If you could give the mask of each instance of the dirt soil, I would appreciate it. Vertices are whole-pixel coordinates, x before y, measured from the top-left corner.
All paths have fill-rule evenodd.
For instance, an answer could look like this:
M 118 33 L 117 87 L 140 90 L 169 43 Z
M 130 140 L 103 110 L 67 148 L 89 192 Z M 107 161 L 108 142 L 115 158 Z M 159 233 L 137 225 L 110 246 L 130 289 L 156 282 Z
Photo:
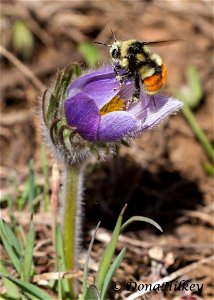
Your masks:
M 38 181 L 43 189 L 44 181 L 41 169 L 41 146 L 43 142 L 40 131 L 40 122 L 37 114 L 42 94 L 43 87 L 47 87 L 55 77 L 56 71 L 75 60 L 85 64 L 78 48 L 79 43 L 85 41 L 111 43 L 110 26 L 120 40 L 135 39 L 143 41 L 179 39 L 183 40 L 164 47 L 154 47 L 154 51 L 160 54 L 168 67 L 168 83 L 163 93 L 172 95 L 186 83 L 186 70 L 191 65 L 195 65 L 199 72 L 203 88 L 203 98 L 194 113 L 202 128 L 210 140 L 213 141 L 213 28 L 213 2 L 200 0 L 186 1 L 116 1 L 112 0 L 94 1 L 3 1 L 2 6 L 1 45 L 21 61 L 21 65 L 1 51 L 1 129 L 0 133 L 1 149 L 1 192 L 3 196 L 9 194 L 15 199 L 21 192 L 28 173 L 28 161 L 34 159 Z M 213 179 L 205 172 L 204 165 L 209 159 L 180 112 L 154 130 L 148 132 L 130 143 L 130 147 L 121 146 L 119 156 L 100 164 L 90 165 L 85 178 L 85 191 L 83 253 L 85 255 L 91 236 L 91 231 L 96 225 L 98 221 L 102 221 L 102 230 L 98 233 L 92 256 L 91 275 L 95 274 L 99 258 L 108 240 L 119 213 L 124 204 L 128 203 L 125 219 L 137 214 L 152 218 L 162 226 L 163 234 L 148 224 L 135 223 L 124 232 L 118 245 L 117 252 L 125 245 L 128 250 L 120 269 L 113 279 L 123 282 L 131 279 L 140 283 L 152 283 L 197 261 L 197 266 L 181 274 L 177 281 L 188 280 L 192 283 L 204 284 L 201 292 L 177 291 L 154 292 L 146 295 L 144 299 L 214 299 L 212 262 L 203 263 L 203 259 L 213 255 Z M 35 223 L 37 234 L 37 246 L 35 252 L 36 274 L 53 271 L 54 250 L 51 241 L 51 217 L 42 219 L 43 208 L 42 204 L 35 217 Z M 13 23 L 20 19 L 25 21 L 34 37 L 34 45 L 31 57 L 26 58 L 13 47 Z M 125 299 L 130 292 L 125 290 L 117 291 L 112 286 L 110 299 Z M 106 47 L 98 46 L 102 55 L 99 64 L 111 62 Z M 22 212 L 17 212 L 17 218 L 21 224 L 27 225 L 27 209 Z M 6 202 L 2 201 L 2 213 L 8 221 L 8 208 Z M 48 151 L 49 174 L 51 179 L 53 158 Z M 25 66 L 33 73 L 26 74 Z M 16 214 L 16 204 L 14 200 L 13 208 Z M 18 189 L 14 189 L 14 179 Z M 81 258 L 81 268 L 85 261 Z

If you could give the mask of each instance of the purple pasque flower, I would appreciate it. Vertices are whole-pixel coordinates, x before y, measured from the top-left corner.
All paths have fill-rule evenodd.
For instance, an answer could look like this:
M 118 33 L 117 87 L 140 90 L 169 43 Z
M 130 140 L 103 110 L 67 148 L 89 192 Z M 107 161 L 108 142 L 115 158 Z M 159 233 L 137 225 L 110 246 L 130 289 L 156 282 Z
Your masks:
M 115 142 L 142 133 L 147 129 L 152 128 L 173 113 L 174 113 L 182 107 L 182 102 L 171 97 L 160 95 L 155 95 L 155 106 L 152 97 L 145 94 L 142 88 L 139 102 L 132 104 L 127 108 L 128 99 L 132 97 L 135 87 L 132 79 L 127 79 L 121 87 L 115 76 L 114 71 L 112 66 L 107 66 L 98 69 L 90 73 L 81 76 L 75 80 L 70 84 L 64 106 L 65 114 L 68 125 L 75 127 L 80 136 L 88 141 L 97 142 Z

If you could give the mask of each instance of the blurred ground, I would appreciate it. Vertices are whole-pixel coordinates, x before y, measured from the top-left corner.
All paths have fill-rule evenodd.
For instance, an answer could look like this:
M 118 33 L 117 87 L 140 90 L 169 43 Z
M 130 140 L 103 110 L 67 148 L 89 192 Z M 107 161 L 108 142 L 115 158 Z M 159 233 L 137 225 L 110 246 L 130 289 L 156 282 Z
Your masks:
M 128 251 L 117 277 L 124 281 L 129 279 L 152 282 L 182 267 L 211 255 L 213 251 L 213 206 L 212 197 L 213 181 L 205 172 L 203 167 L 208 159 L 201 146 L 196 139 L 180 112 L 155 131 L 148 132 L 131 143 L 131 148 L 121 147 L 119 157 L 98 165 L 91 167 L 86 176 L 84 241 L 85 249 L 90 238 L 89 231 L 101 219 L 103 228 L 112 229 L 122 206 L 128 201 L 127 217 L 137 214 L 153 218 L 164 228 L 163 234 L 159 234 L 149 226 L 136 224 L 124 236 L 132 238 L 118 245 L 118 250 L 126 243 Z M 122 1 L 104 0 L 102 1 L 3 1 L 1 9 L 1 44 L 22 61 L 45 86 L 49 85 L 57 70 L 73 61 L 84 62 L 78 49 L 79 42 L 88 41 L 100 41 L 106 43 L 111 43 L 110 27 L 114 30 L 119 39 L 136 39 L 142 41 L 177 39 L 184 40 L 165 47 L 154 48 L 163 58 L 168 68 L 168 83 L 164 93 L 172 94 L 185 83 L 185 74 L 188 66 L 193 64 L 197 67 L 202 81 L 204 98 L 200 105 L 195 111 L 195 115 L 208 137 L 213 141 L 213 58 L 212 54 L 213 46 L 213 1 Z M 1 126 L 0 136 L 1 146 L 1 191 L 3 195 L 9 194 L 16 198 L 16 193 L 20 193 L 28 173 L 28 161 L 34 157 L 36 171 L 42 188 L 43 180 L 41 173 L 41 143 L 40 124 L 36 113 L 42 93 L 42 86 L 35 80 L 29 80 L 24 73 L 22 66 L 16 66 L 1 55 Z M 194 270 L 181 277 L 205 284 L 202 293 L 197 295 L 203 299 L 213 299 L 213 273 L 211 264 L 201 264 Z M 25 55 L 14 46 L 14 25 L 17 20 L 24 20 L 34 39 L 32 49 Z M 51 258 L 44 253 L 54 251 L 50 245 L 40 249 L 41 257 L 37 256 L 38 272 L 51 271 Z M 38 240 L 50 239 L 50 222 L 45 224 L 37 222 Z M 96 244 L 93 253 L 95 264 L 106 242 L 100 238 L 100 243 Z M 181 293 L 169 293 L 165 295 L 158 293 L 155 299 L 179 299 Z M 100 64 L 110 62 L 106 47 L 98 46 L 102 54 Z M 161 260 L 153 259 L 151 253 L 157 245 L 162 253 Z M 122 299 L 123 293 L 112 292 L 112 299 Z M 3 213 L 7 216 L 7 205 L 2 201 Z M 48 153 L 49 174 L 53 160 Z M 161 267 L 159 272 L 155 272 L 154 262 Z M 24 211 L 20 216 L 20 222 L 23 222 Z M 18 188 L 14 191 L 14 179 Z M 188 293 L 184 291 L 182 295 L 187 297 Z M 146 243 L 143 248 L 140 240 Z M 17 210 L 14 202 L 13 210 Z M 151 295 L 147 299 L 153 299 Z

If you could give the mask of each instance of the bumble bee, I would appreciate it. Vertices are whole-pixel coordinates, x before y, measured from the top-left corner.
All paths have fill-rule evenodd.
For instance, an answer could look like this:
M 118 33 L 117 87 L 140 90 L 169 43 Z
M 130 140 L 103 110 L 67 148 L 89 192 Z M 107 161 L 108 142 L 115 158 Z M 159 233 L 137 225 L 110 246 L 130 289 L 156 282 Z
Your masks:
M 161 57 L 158 54 L 150 52 L 149 45 L 160 45 L 173 42 L 178 40 L 163 41 L 147 42 L 141 42 L 134 40 L 120 41 L 116 39 L 115 35 L 111 29 L 114 42 L 110 45 L 98 42 L 95 43 L 104 45 L 110 47 L 110 53 L 114 66 L 114 70 L 116 77 L 119 82 L 121 86 L 126 78 L 130 77 L 134 78 L 135 90 L 131 98 L 128 102 L 127 106 L 140 100 L 141 82 L 145 93 L 146 94 L 152 97 L 155 106 L 156 106 L 154 97 L 161 89 L 164 85 L 166 81 L 167 75 L 167 70 L 166 66 L 162 61 Z M 122 75 L 121 70 L 123 73 Z

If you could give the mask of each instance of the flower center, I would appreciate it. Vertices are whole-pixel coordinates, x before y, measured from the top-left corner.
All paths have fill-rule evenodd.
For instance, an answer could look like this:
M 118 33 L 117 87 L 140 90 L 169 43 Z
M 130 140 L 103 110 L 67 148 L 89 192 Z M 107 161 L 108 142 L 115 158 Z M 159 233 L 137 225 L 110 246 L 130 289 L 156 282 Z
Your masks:
M 120 96 L 118 95 L 116 95 L 112 100 L 103 106 L 100 110 L 100 115 L 102 116 L 110 112 L 119 111 L 123 110 L 124 106 L 125 108 L 124 101 L 125 100 L 120 99 Z

